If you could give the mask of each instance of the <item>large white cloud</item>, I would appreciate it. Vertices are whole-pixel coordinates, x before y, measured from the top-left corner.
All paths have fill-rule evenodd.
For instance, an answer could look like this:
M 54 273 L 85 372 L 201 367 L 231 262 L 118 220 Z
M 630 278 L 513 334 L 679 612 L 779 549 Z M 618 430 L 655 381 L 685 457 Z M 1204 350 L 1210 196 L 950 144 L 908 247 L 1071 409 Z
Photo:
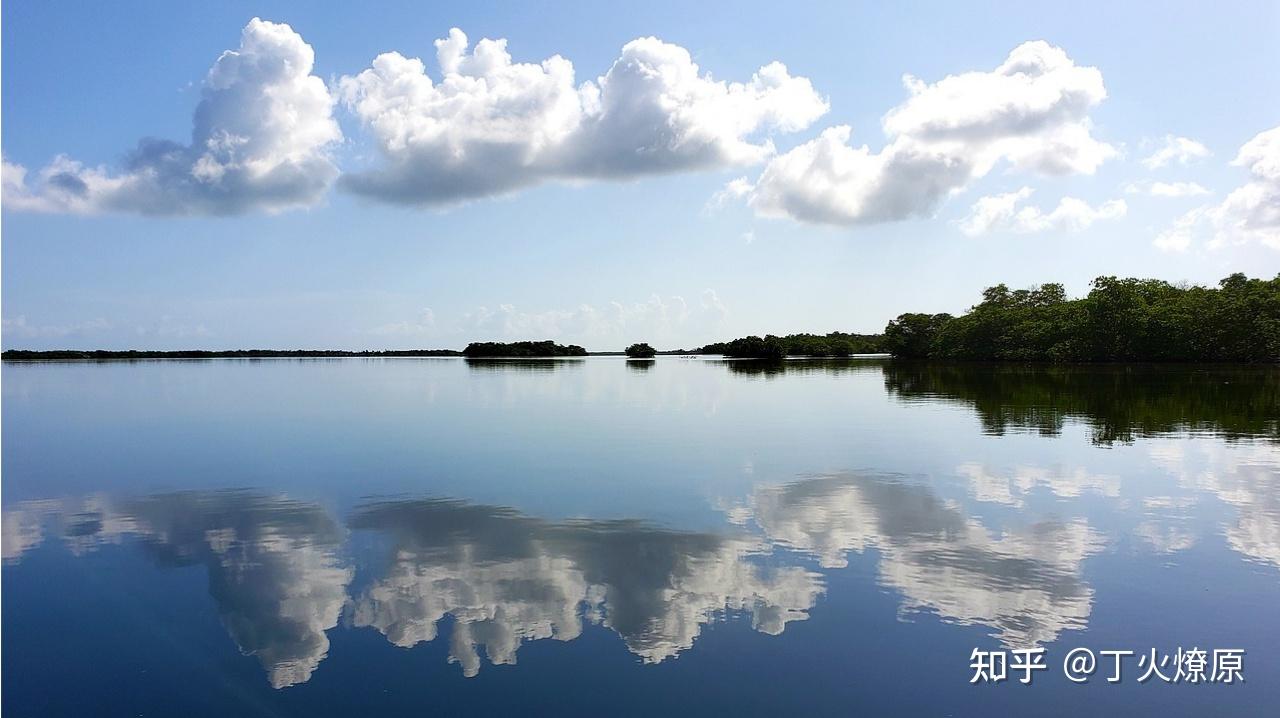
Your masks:
M 755 184 L 738 181 L 730 193 L 744 196 L 758 215 L 840 225 L 880 222 L 931 215 L 942 200 L 1003 163 L 1016 170 L 1052 175 L 1091 174 L 1117 150 L 1093 137 L 1089 111 L 1107 97 L 1100 70 L 1076 65 L 1064 51 L 1041 40 L 1020 45 L 993 71 L 951 75 L 931 85 L 909 75 L 903 81 L 912 96 L 883 116 L 882 127 L 890 142 L 877 152 L 850 144 L 852 129 L 846 125 L 828 128 L 817 138 L 771 159 Z
M 969 215 L 959 222 L 960 230 L 971 237 L 999 231 L 1027 234 L 1048 231 L 1080 231 L 1088 228 L 1098 221 L 1122 218 L 1127 213 L 1127 205 L 1124 200 L 1116 199 L 1106 201 L 1095 207 L 1078 198 L 1064 196 L 1055 208 L 1047 212 L 1037 207 L 1024 204 L 1034 191 L 1030 188 L 1026 187 L 1014 192 L 983 197 L 973 204 Z
M 232 214 L 255 210 L 276 211 L 318 203 L 339 172 L 328 156 L 327 148 L 342 137 L 332 114 L 334 102 L 322 80 L 311 74 L 314 58 L 313 50 L 291 27 L 254 18 L 243 30 L 239 48 L 222 53 L 203 82 L 202 99 L 194 113 L 191 144 L 185 145 L 165 140 L 143 139 L 128 156 L 123 171 L 114 172 L 105 167 L 90 167 L 62 155 L 48 165 L 34 172 L 6 161 L 3 165 L 3 197 L 7 208 L 32 211 L 88 213 L 115 211 L 153 215 Z
M 467 35 L 456 28 L 435 43 L 441 78 L 434 83 L 421 60 L 390 52 L 377 56 L 368 70 L 339 80 L 341 98 L 373 134 L 385 161 L 377 168 L 344 176 L 344 185 L 357 193 L 385 201 L 414 205 L 438 205 L 509 192 L 544 181 L 634 177 L 639 175 L 759 163 L 774 153 L 772 143 L 761 134 L 802 130 L 827 111 L 827 103 L 804 77 L 794 77 L 777 61 L 762 67 L 747 82 L 723 82 L 702 73 L 686 49 L 648 36 L 628 43 L 605 76 L 576 85 L 573 63 L 558 54 L 537 64 L 513 62 L 504 40 L 481 40 L 469 52 Z
M 1193 209 L 1180 217 L 1154 240 L 1155 247 L 1170 251 L 1185 251 L 1198 239 L 1205 239 L 1211 249 L 1231 244 L 1258 243 L 1280 250 L 1280 126 L 1260 133 L 1243 145 L 1232 164 L 1248 168 L 1251 176 L 1250 180 L 1230 193 L 1222 202 Z

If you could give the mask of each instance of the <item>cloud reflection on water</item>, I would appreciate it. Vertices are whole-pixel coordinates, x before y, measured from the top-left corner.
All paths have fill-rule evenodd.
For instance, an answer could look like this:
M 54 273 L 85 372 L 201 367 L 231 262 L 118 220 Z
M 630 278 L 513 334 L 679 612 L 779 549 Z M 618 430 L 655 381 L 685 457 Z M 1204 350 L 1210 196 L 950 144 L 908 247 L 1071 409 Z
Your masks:
M 201 565 L 207 570 L 210 592 L 223 623 L 243 654 L 255 656 L 262 664 L 273 687 L 280 688 L 305 682 L 327 654 L 329 643 L 326 631 L 338 625 L 352 571 L 338 563 L 337 552 L 345 537 L 345 530 L 317 505 L 246 491 L 170 493 L 113 503 L 96 495 L 78 501 L 39 502 L 4 513 L 6 535 L 11 524 L 29 528 L 51 518 L 59 526 L 64 542 L 76 556 L 131 537 L 162 567 Z
M 880 582 L 902 594 L 902 611 L 927 611 L 959 624 L 977 624 L 992 627 L 1000 641 L 1012 646 L 1026 646 L 1053 640 L 1062 630 L 1083 628 L 1090 612 L 1093 593 L 1080 576 L 1083 559 L 1102 548 L 1101 538 L 1083 519 L 1040 522 L 1000 532 L 992 531 L 925 487 L 888 477 L 853 474 L 817 478 L 757 489 L 749 501 L 749 516 L 774 544 L 815 555 L 824 568 L 844 568 L 848 553 L 878 549 Z
M 479 646 L 494 664 L 511 664 L 521 641 L 548 638 L 571 640 L 581 633 L 583 619 L 618 632 L 629 650 L 646 663 L 658 663 L 691 647 L 704 625 L 732 610 L 750 613 L 753 627 L 767 634 L 780 634 L 789 621 L 804 619 L 823 589 L 818 575 L 799 567 L 768 568 L 750 559 L 767 548 L 756 538 L 674 531 L 635 521 L 596 521 L 544 522 L 502 508 L 429 500 L 372 504 L 356 512 L 351 527 L 386 532 L 392 539 L 394 557 L 387 574 L 355 598 L 355 625 L 375 627 L 397 645 L 406 647 L 436 638 L 437 623 L 447 615 L 454 619 L 450 659 L 461 664 L 465 675 L 475 675 L 480 667 Z
M 330 649 L 327 634 L 345 614 L 347 626 L 374 629 L 404 649 L 439 638 L 442 620 L 449 629 L 449 660 L 474 677 L 485 662 L 512 665 L 523 642 L 546 639 L 572 641 L 590 624 L 609 629 L 643 663 L 660 663 L 692 648 L 707 625 L 732 615 L 749 616 L 752 629 L 773 636 L 811 615 L 826 590 L 823 573 L 845 568 L 854 553 L 873 560 L 878 582 L 898 596 L 902 617 L 923 612 L 950 623 L 983 626 L 1008 647 L 1052 642 L 1064 631 L 1086 628 L 1095 593 L 1084 577 L 1084 562 L 1103 549 L 1107 538 L 1082 517 L 1038 517 L 1025 508 L 1034 489 L 1042 488 L 1058 502 L 1092 494 L 1123 508 L 1117 479 L 1076 470 L 1019 467 L 1007 476 L 973 462 L 959 467 L 961 494 L 1014 513 L 1003 525 L 979 518 L 929 484 L 895 475 L 844 473 L 758 486 L 740 502 L 723 507 L 729 526 L 722 532 L 682 531 L 635 520 L 544 520 L 509 508 L 442 499 L 379 500 L 356 507 L 344 526 L 318 504 L 250 491 L 185 492 L 116 500 L 98 494 L 76 499 L 21 502 L 3 512 L 4 561 L 14 565 L 54 533 L 74 556 L 111 544 L 137 545 L 160 566 L 204 566 L 217 613 L 240 650 L 260 661 L 272 686 L 280 688 L 307 681 Z M 1251 560 L 1280 568 L 1280 489 L 1275 452 L 1269 447 L 1167 444 L 1151 446 L 1152 461 L 1174 475 L 1186 494 L 1152 495 L 1134 503 L 1135 537 L 1159 554 L 1192 548 L 1200 537 L 1184 519 L 1205 492 L 1235 510 L 1222 530 L 1226 545 Z M 346 548 L 351 531 L 367 535 L 384 556 L 358 584 Z

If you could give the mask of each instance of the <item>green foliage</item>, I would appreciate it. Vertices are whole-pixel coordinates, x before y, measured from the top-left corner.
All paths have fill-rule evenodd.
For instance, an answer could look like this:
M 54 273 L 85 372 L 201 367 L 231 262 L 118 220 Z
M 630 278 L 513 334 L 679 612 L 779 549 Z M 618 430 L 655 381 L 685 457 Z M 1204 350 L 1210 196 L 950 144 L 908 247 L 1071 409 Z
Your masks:
M 536 357 L 575 356 L 586 356 L 587 352 L 583 347 L 576 345 L 561 345 L 548 340 L 543 341 L 526 341 L 506 343 L 494 342 L 472 342 L 463 350 L 462 354 L 467 357 L 508 357 L 513 358 Z
M 774 335 L 767 335 L 763 338 L 754 335 L 746 337 L 735 339 L 723 345 L 723 349 L 720 353 L 730 357 L 743 358 L 782 359 L 787 355 L 786 347 L 781 338 Z
M 627 347 L 625 351 L 626 356 L 630 358 L 639 358 L 646 359 L 653 358 L 656 354 L 656 350 L 650 345 L 646 343 L 636 343 Z
M 905 314 L 890 322 L 885 331 L 885 349 L 899 357 L 970 360 L 1051 361 L 1117 361 L 1270 362 L 1280 360 L 1280 275 L 1271 280 L 1251 279 L 1236 273 L 1218 283 L 1220 287 L 1177 286 L 1164 281 L 1109 277 L 1096 278 L 1087 297 L 1069 301 L 1059 283 L 1012 291 L 1002 284 L 984 290 L 982 301 L 962 316 Z
M 920 358 L 927 357 L 940 329 L 952 319 L 951 315 L 943 313 L 934 315 L 919 313 L 907 313 L 900 316 L 888 324 L 884 333 L 884 349 L 896 356 L 908 358 Z
M 708 344 L 697 351 L 702 354 L 720 354 L 728 357 L 741 358 L 780 359 L 790 356 L 843 357 L 853 354 L 876 353 L 881 351 L 882 339 L 879 335 L 864 335 L 839 332 L 832 332 L 826 335 L 804 334 L 793 334 L 782 337 L 767 335 L 762 338 L 754 335 L 720 343 Z

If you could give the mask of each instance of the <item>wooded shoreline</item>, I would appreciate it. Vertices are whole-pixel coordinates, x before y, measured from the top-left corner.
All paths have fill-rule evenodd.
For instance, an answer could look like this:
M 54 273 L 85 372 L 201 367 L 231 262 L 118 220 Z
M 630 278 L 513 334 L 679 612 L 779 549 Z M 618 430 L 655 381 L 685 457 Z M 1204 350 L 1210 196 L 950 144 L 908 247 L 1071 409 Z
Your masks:
M 645 343 L 631 344 L 624 353 L 631 358 L 649 358 L 658 355 L 718 355 L 731 358 L 777 360 L 793 357 L 846 357 L 858 354 L 886 353 L 898 358 L 972 362 L 1266 364 L 1280 362 L 1280 274 L 1271 280 L 1250 279 L 1239 272 L 1223 279 L 1213 288 L 1147 279 L 1100 277 L 1093 281 L 1088 295 L 1068 300 L 1061 284 L 1045 284 L 1015 291 L 1002 284 L 983 290 L 981 302 L 962 315 L 906 313 L 889 322 L 882 334 L 844 333 L 749 336 L 690 349 L 660 351 Z M 561 358 L 624 354 L 620 352 L 589 352 L 580 345 L 544 341 L 472 342 L 465 349 L 367 350 L 199 350 L 153 351 L 5 350 L 0 356 L 6 363 L 23 361 L 386 357 Z

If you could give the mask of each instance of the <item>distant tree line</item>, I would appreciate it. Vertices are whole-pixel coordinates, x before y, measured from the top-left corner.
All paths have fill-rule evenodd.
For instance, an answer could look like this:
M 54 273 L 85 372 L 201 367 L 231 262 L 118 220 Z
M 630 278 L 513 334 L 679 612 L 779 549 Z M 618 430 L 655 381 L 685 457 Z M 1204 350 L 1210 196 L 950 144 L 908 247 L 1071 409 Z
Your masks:
M 543 341 L 525 341 L 505 343 L 497 342 L 472 342 L 462 351 L 462 355 L 468 357 L 509 357 L 513 358 L 536 357 L 587 356 L 587 350 L 577 345 L 561 345 L 548 340 Z
M 707 344 L 696 351 L 701 354 L 717 354 L 737 358 L 781 359 L 790 356 L 839 357 L 855 354 L 878 353 L 883 351 L 882 335 L 851 334 L 840 332 L 832 332 L 826 335 L 820 335 L 803 333 L 784 336 L 767 335 L 762 337 L 752 335 L 727 342 Z
M 1280 275 L 1270 280 L 1250 279 L 1238 272 L 1220 281 L 1217 288 L 1171 284 L 1166 281 L 1105 276 L 1093 280 L 1090 292 L 1083 298 L 1068 300 L 1061 284 L 1048 284 L 1011 292 L 1004 283 L 984 290 L 982 301 L 964 315 L 907 313 L 887 324 L 883 347 L 897 357 L 934 359 L 1075 362 L 1153 361 L 1222 362 L 1272 362 L 1280 360 Z
M 1251 279 L 1238 272 L 1220 281 L 1216 288 L 1173 284 L 1164 281 L 1106 276 L 1095 279 L 1087 296 L 1068 300 L 1061 284 L 1048 284 L 1012 291 L 1004 283 L 983 290 L 982 301 L 960 316 L 908 312 L 889 322 L 882 335 L 844 333 L 750 336 L 709 344 L 687 353 L 717 354 L 729 357 L 779 360 L 790 356 L 833 357 L 886 352 L 900 358 L 982 361 L 1112 362 L 1133 361 L 1239 362 L 1252 363 L 1280 361 L 1280 274 L 1271 280 Z M 547 341 L 473 342 L 463 350 L 344 351 L 330 350 L 136 351 L 53 351 L 7 350 L 1 355 L 5 361 L 307 357 L 395 357 L 462 356 L 473 358 L 522 358 L 587 356 L 584 347 Z M 658 352 L 645 342 L 627 347 L 627 357 L 651 357 Z
M 113 360 L 176 359 L 261 358 L 326 358 L 349 357 L 413 357 L 462 356 L 461 351 L 440 349 L 426 350 L 353 351 L 333 350 L 191 350 L 169 351 L 132 350 L 122 351 L 98 350 L 81 351 L 71 350 L 5 350 L 0 356 L 5 361 Z

